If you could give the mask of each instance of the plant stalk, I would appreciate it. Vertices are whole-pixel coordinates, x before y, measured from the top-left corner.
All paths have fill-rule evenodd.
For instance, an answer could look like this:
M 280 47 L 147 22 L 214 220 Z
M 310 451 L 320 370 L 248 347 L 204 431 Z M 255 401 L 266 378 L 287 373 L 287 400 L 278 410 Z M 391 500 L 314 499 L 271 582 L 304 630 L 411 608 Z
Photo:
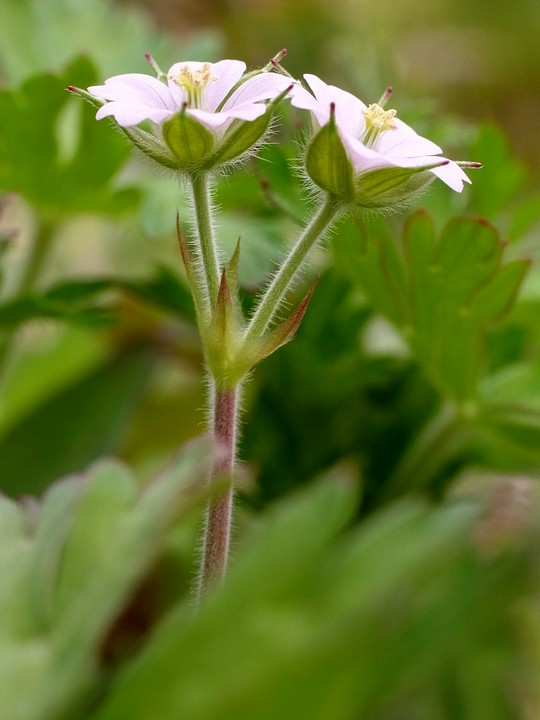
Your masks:
M 212 212 L 210 194 L 210 177 L 208 173 L 198 171 L 190 176 L 195 216 L 194 225 L 197 236 L 195 249 L 196 253 L 195 273 L 203 275 L 203 281 L 207 297 L 204 298 L 208 315 L 212 312 L 216 305 L 220 282 L 220 269 L 216 243 L 214 237 L 214 230 L 212 220 Z
M 212 468 L 210 479 L 211 496 L 207 509 L 199 577 L 198 598 L 202 599 L 209 590 L 222 583 L 226 572 L 228 558 L 233 500 L 233 478 L 236 454 L 236 443 L 239 388 L 220 388 L 214 381 L 211 390 L 213 404 L 212 409 L 211 430 L 217 455 Z
M 313 249 L 339 215 L 341 205 L 333 196 L 327 195 L 324 202 L 303 232 L 286 259 L 266 289 L 251 319 L 246 332 L 246 340 L 260 337 L 275 318 L 287 293 L 311 250 Z

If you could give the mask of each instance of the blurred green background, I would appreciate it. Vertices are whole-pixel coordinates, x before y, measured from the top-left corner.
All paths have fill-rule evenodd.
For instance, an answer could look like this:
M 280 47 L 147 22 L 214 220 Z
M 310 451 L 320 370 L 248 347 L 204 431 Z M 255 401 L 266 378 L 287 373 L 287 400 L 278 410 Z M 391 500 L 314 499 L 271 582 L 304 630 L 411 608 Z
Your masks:
M 0 488 L 9 497 L 0 497 L 0 694 L 11 720 L 239 719 L 537 720 L 540 631 L 538 603 L 540 432 L 540 145 L 537 128 L 540 107 L 540 3 L 444 0 L 224 1 L 0 0 Z M 236 57 L 260 67 L 283 46 L 289 50 L 285 64 L 292 74 L 315 73 L 371 102 L 391 83 L 398 114 L 443 147 L 449 157 L 484 162 L 460 196 L 437 182 L 417 204 L 429 214 L 348 219 L 314 258 L 303 285 L 319 275 L 316 291 L 296 339 L 260 365 L 245 389 L 234 562 L 229 581 L 197 614 L 186 611 L 199 515 L 191 510 L 207 452 L 195 444 L 154 483 L 148 483 L 185 442 L 205 429 L 202 357 L 175 234 L 176 210 L 186 231 L 190 214 L 183 187 L 138 156 L 106 122 L 96 123 L 93 110 L 64 90 L 70 84 L 86 87 L 119 72 L 150 72 L 143 55 L 150 50 L 164 69 L 179 60 Z M 224 258 L 242 237 L 240 280 L 246 309 L 308 214 L 311 204 L 295 171 L 306 118 L 285 107 L 273 142 L 241 172 L 221 179 L 215 188 Z M 8 498 L 42 493 L 59 477 L 80 472 L 106 454 L 121 458 L 131 469 L 108 462 L 45 493 L 43 502 L 11 503 Z
M 413 0 L 259 1 L 114 3 L 101 0 L 0 0 L 0 77 L 3 89 L 0 159 L 4 269 L 0 313 L 4 331 L 0 396 L 0 467 L 8 493 L 39 491 L 57 476 L 80 469 L 101 454 L 114 453 L 129 461 L 143 480 L 153 475 L 182 441 L 201 432 L 204 421 L 200 350 L 174 236 L 175 210 L 185 222 L 188 212 L 183 190 L 136 155 L 103 123 L 95 123 L 92 110 L 63 92 L 66 84 L 88 85 L 120 72 L 149 72 L 143 53 L 150 51 L 164 68 L 182 58 L 214 60 L 226 56 L 244 58 L 250 66 L 261 66 L 283 46 L 289 50 L 285 65 L 295 77 L 311 71 L 371 102 L 391 83 L 399 115 L 442 145 L 449 157 L 484 161 L 485 167 L 459 197 L 436 185 L 421 203 L 433 214 L 438 228 L 455 213 L 486 215 L 511 242 L 507 257 L 537 256 L 540 145 L 537 132 L 540 46 L 536 43 L 540 6 L 533 1 L 494 5 L 486 0 L 421 3 Z M 391 326 L 384 322 L 340 256 L 339 243 L 331 243 L 332 252 L 315 257 L 313 271 L 322 273 L 320 285 L 297 342 L 261 365 L 247 389 L 241 454 L 250 470 L 244 496 L 258 506 L 341 460 L 351 461 L 363 478 L 367 507 L 379 503 L 380 490 L 417 434 L 447 401 Z M 308 205 L 294 171 L 302 114 L 285 112 L 278 141 L 244 172 L 221 181 L 217 189 L 225 257 L 240 235 L 243 245 L 241 276 L 247 305 L 296 231 Z M 538 274 L 534 266 L 526 282 L 524 300 L 503 329 L 490 327 L 483 374 L 534 361 L 539 341 L 536 321 Z M 439 489 L 468 462 L 481 462 L 499 469 L 506 464 L 481 442 L 442 461 L 426 483 Z M 402 215 L 372 226 L 373 232 L 402 233 Z M 525 438 L 517 462 L 520 469 L 536 472 L 537 457 L 523 457 Z M 534 401 L 538 390 L 521 379 L 515 393 Z M 356 231 L 351 225 L 342 228 L 343 237 L 352 237 Z

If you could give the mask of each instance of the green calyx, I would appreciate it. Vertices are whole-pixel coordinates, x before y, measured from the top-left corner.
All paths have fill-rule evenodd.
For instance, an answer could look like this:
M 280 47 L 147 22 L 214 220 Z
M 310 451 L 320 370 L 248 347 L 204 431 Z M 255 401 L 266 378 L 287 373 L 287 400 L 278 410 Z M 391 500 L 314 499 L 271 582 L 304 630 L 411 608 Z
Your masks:
M 443 162 L 415 168 L 392 167 L 379 168 L 360 174 L 356 179 L 354 193 L 354 203 L 361 207 L 377 209 L 388 208 L 392 206 L 400 206 L 413 200 L 425 191 L 435 179 L 434 175 L 427 171 L 446 163 Z
M 210 159 L 211 164 L 223 164 L 234 160 L 241 156 L 253 147 L 262 137 L 266 132 L 268 128 L 272 114 L 268 109 L 263 115 L 252 121 L 235 120 L 231 125 L 225 134 L 222 141 L 216 151 Z
M 354 201 L 353 168 L 342 142 L 335 121 L 335 115 L 332 109 L 330 121 L 315 134 L 308 146 L 306 156 L 306 170 L 309 176 L 316 185 L 331 195 L 347 203 Z
M 192 171 L 202 168 L 214 148 L 215 141 L 214 136 L 204 125 L 189 115 L 186 111 L 182 110 L 163 123 L 162 129 L 163 139 L 177 160 L 177 167 L 181 170 Z
M 271 109 L 267 109 L 265 113 L 253 121 L 234 120 L 221 139 L 217 140 L 215 136 L 207 127 L 184 111 L 176 114 L 163 124 L 163 139 L 175 157 L 178 169 L 187 171 L 210 170 L 215 167 L 233 161 L 248 152 L 262 137 L 267 131 L 272 115 Z

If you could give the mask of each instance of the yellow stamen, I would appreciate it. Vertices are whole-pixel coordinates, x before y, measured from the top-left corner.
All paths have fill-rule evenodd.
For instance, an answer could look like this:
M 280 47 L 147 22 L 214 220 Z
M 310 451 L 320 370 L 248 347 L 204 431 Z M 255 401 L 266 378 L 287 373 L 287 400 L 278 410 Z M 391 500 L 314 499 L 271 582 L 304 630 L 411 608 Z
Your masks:
M 373 144 L 380 133 L 389 130 L 396 130 L 396 125 L 394 119 L 397 113 L 395 109 L 384 110 L 379 104 L 373 103 L 363 112 L 366 120 L 366 130 L 363 139 L 364 144 L 369 146 Z
M 210 63 L 204 63 L 199 69 L 193 70 L 187 66 L 182 66 L 178 74 L 170 77 L 173 82 L 187 91 L 189 105 L 193 107 L 198 107 L 202 95 L 202 91 L 207 84 L 212 81 L 216 81 L 218 77 L 212 74 Z

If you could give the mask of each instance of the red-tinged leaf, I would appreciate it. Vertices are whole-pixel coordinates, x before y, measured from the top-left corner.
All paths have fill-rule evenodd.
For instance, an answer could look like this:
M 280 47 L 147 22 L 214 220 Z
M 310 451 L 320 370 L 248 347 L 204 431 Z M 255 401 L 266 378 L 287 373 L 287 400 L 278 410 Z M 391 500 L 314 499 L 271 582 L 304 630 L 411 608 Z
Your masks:
M 231 329 L 234 325 L 235 316 L 231 293 L 229 288 L 226 268 L 222 272 L 215 311 L 213 318 L 213 324 L 217 340 L 225 344 L 228 338 Z
M 291 341 L 294 337 L 303 319 L 316 286 L 318 279 L 313 282 L 311 287 L 300 303 L 287 319 L 269 333 L 263 337 L 255 355 L 255 360 L 254 364 L 267 357 L 281 347 Z
M 225 270 L 231 301 L 234 307 L 235 314 L 238 322 L 243 316 L 241 306 L 238 295 L 238 277 L 240 254 L 240 239 L 239 237 L 233 253 Z
M 194 276 L 193 269 L 193 265 L 189 253 L 189 249 L 184 239 L 181 227 L 179 214 L 177 211 L 176 220 L 176 224 L 177 236 L 179 244 L 181 254 L 184 265 L 191 286 L 192 285 Z

